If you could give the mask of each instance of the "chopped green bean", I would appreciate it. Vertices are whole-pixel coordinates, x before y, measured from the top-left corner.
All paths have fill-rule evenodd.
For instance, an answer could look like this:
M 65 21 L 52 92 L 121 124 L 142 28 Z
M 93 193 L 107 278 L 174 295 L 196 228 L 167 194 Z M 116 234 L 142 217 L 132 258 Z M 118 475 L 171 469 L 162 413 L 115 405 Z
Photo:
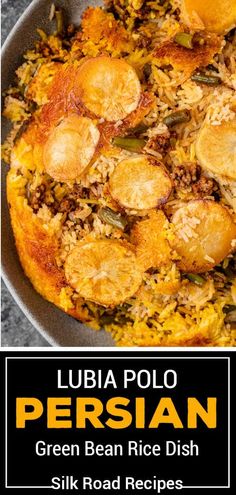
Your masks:
M 127 222 L 126 218 L 119 213 L 114 211 L 108 207 L 104 207 L 99 210 L 98 215 L 100 219 L 106 223 L 122 230 L 124 230 L 127 225 Z
M 108 325 L 114 322 L 114 317 L 115 319 L 114 315 L 107 315 L 105 314 L 101 316 L 99 320 L 100 325 L 103 327 L 106 325 Z
M 152 72 L 152 68 L 150 64 L 148 63 L 146 63 L 143 68 L 143 73 L 146 79 L 147 80 L 150 76 Z
M 189 279 L 187 280 L 189 280 L 197 285 L 201 286 L 205 283 L 205 279 L 199 275 L 198 274 L 194 274 L 190 273 L 185 276 Z
M 231 310 L 233 311 L 228 312 L 225 318 L 225 322 L 228 323 L 236 323 L 236 310 Z
M 35 112 L 35 111 L 38 107 L 38 104 L 37 106 L 36 102 L 33 101 L 29 103 L 29 111 L 31 114 Z
M 57 33 L 58 35 L 62 34 L 64 29 L 63 20 L 63 15 L 61 10 L 55 12 L 57 27 Z
M 29 124 L 30 120 L 30 118 L 24 121 L 19 129 L 16 134 L 13 141 L 14 141 L 15 144 L 19 139 L 20 139 L 22 135 L 26 130 Z
M 204 74 L 194 74 L 191 76 L 191 80 L 199 83 L 208 85 L 212 86 L 216 86 L 222 83 L 220 78 L 216 76 L 212 76 Z
M 177 142 L 176 138 L 172 137 L 170 137 L 170 140 L 169 140 L 171 148 L 174 148 L 176 146 L 176 142 Z
M 229 266 L 225 268 L 224 267 L 223 271 L 229 280 L 233 280 L 235 277 L 235 271 L 231 269 L 231 267 Z
M 207 70 L 210 70 L 218 73 L 219 72 L 218 68 L 213 65 L 214 64 L 210 64 L 207 66 Z
M 236 305 L 226 305 L 225 307 L 224 305 L 223 312 L 227 314 L 233 311 L 236 311 Z
M 191 116 L 190 111 L 186 109 L 187 110 L 182 110 L 174 112 L 168 115 L 163 119 L 163 123 L 169 127 L 175 126 L 177 124 L 186 123 L 190 121 L 191 120 Z
M 141 122 L 141 123 L 136 126 L 135 127 L 130 129 L 130 133 L 133 135 L 141 134 L 147 130 L 148 128 L 148 126 Z
M 144 147 L 146 143 L 146 140 L 128 136 L 126 137 L 115 137 L 112 142 L 114 145 L 126 150 L 133 152 L 141 152 Z
M 186 48 L 189 49 L 193 49 L 193 35 L 183 32 L 179 32 L 175 35 L 174 40 L 175 42 L 181 46 Z

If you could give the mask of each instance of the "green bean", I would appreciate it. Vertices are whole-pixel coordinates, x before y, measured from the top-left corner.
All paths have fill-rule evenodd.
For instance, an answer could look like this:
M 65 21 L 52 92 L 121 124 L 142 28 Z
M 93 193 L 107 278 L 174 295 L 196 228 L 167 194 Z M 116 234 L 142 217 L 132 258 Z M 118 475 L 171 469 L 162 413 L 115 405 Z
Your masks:
M 26 130 L 29 124 L 30 120 L 30 118 L 24 121 L 19 129 L 16 134 L 13 141 L 15 144 L 18 141 Z
M 186 123 L 190 121 L 191 119 L 191 115 L 189 111 L 190 110 L 185 109 L 187 110 L 182 110 L 174 112 L 168 115 L 163 119 L 163 123 L 169 127 L 175 126 L 177 124 Z
M 117 319 L 117 323 L 122 326 L 123 325 L 127 324 L 128 322 L 132 322 L 132 319 L 129 317 L 124 315 L 120 315 Z
M 101 220 L 108 224 L 118 228 L 122 230 L 124 230 L 127 225 L 127 222 L 126 218 L 119 213 L 114 211 L 107 207 L 103 207 L 105 208 L 101 208 L 98 212 L 98 215 Z
M 175 148 L 177 140 L 175 139 L 177 138 L 172 137 L 171 136 L 169 140 L 170 144 L 170 145 L 172 149 Z
M 175 42 L 181 46 L 186 48 L 189 49 L 193 49 L 193 35 L 183 32 L 179 32 L 175 35 L 174 40 Z
M 227 314 L 233 311 L 236 311 L 236 305 L 227 305 L 223 308 L 223 312 Z
M 235 271 L 231 269 L 231 267 L 229 266 L 225 268 L 224 267 L 223 271 L 229 280 L 233 280 L 235 277 Z
M 147 130 L 148 128 L 148 126 L 141 122 L 141 123 L 136 126 L 135 127 L 130 129 L 130 134 L 131 132 L 132 136 L 130 135 L 131 138 L 134 135 L 141 134 Z
M 99 322 L 102 327 L 104 327 L 106 325 L 112 324 L 114 321 L 114 315 L 105 315 L 107 314 L 100 316 Z
M 228 323 L 236 323 L 236 310 L 231 310 L 233 311 L 229 312 L 225 318 L 225 322 Z
M 235 27 L 233 28 L 225 35 L 225 39 L 228 41 L 232 41 L 232 40 L 234 37 L 236 33 L 236 31 Z
M 210 70 L 218 73 L 219 72 L 218 68 L 213 65 L 214 64 L 209 64 L 206 68 L 208 69 L 206 70 Z
M 23 84 L 20 84 L 18 88 L 21 95 L 22 96 L 24 97 L 25 95 L 25 93 L 27 86 Z
M 29 103 L 29 111 L 31 114 L 35 112 L 38 107 L 37 103 L 33 101 Z
M 128 136 L 126 137 L 118 137 L 114 138 L 112 142 L 114 145 L 126 150 L 133 152 L 141 152 L 144 147 L 146 143 L 146 140 Z
M 150 76 L 152 72 L 152 68 L 150 64 L 146 63 L 143 68 L 143 72 L 144 76 L 146 79 L 147 80 Z
M 201 286 L 205 283 L 205 279 L 199 275 L 198 274 L 194 274 L 191 273 L 187 274 L 186 275 L 186 276 L 188 279 L 189 280 L 197 285 Z
M 220 78 L 216 76 L 212 76 L 204 74 L 194 74 L 191 76 L 191 80 L 199 83 L 208 85 L 212 86 L 216 86 L 222 83 Z
M 119 315 L 118 319 L 115 314 L 103 314 L 105 315 L 101 315 L 99 321 L 100 324 L 103 328 L 106 324 L 107 325 L 111 324 L 115 322 L 119 323 L 119 325 L 123 325 L 127 323 L 128 322 L 132 321 L 131 318 L 128 317 L 124 315 Z
M 64 29 L 63 22 L 63 15 L 61 10 L 55 12 L 57 27 L 57 33 L 58 35 L 62 34 Z

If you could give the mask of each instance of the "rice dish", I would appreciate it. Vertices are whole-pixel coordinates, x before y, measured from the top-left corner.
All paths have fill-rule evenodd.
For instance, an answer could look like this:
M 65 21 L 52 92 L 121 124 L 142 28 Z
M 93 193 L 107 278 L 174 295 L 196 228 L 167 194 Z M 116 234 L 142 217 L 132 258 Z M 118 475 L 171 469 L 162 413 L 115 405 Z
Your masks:
M 12 122 L 12 129 L 3 147 L 3 158 L 10 166 L 7 182 L 8 198 L 13 230 L 20 259 L 25 272 L 38 292 L 67 313 L 97 331 L 102 327 L 110 332 L 118 346 L 236 346 L 236 45 L 236 6 L 233 0 L 218 1 L 186 0 L 106 0 L 104 7 L 90 7 L 85 10 L 79 27 L 63 25 L 63 14 L 52 5 L 49 12 L 52 22 L 56 22 L 56 32 L 49 36 L 39 28 L 35 47 L 24 55 L 24 63 L 16 70 L 16 81 L 5 93 L 4 116 Z M 223 16 L 215 3 L 225 4 Z

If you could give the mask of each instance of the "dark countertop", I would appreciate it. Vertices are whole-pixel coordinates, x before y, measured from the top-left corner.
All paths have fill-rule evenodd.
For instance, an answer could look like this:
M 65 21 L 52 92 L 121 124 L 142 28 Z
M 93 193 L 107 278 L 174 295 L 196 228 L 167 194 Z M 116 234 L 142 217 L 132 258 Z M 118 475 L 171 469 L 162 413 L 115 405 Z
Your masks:
M 50 346 L 47 342 L 35 329 L 24 315 L 12 298 L 4 283 L 2 283 L 2 310 L 1 314 L 2 320 L 2 338 L 1 345 L 5 347 L 13 346 L 14 347 L 27 347 Z M 29 4 L 30 4 L 31 0 L 2 0 L 2 42 L 4 41 L 17 20 Z

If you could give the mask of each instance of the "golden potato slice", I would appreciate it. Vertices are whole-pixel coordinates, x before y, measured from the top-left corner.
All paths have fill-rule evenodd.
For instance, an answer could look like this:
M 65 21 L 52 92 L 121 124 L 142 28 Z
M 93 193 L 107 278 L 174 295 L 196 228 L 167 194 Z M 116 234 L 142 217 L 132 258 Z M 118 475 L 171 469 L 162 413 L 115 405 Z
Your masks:
M 171 249 L 166 237 L 166 229 L 168 226 L 168 221 L 163 212 L 160 210 L 158 211 L 154 211 L 150 213 L 149 218 L 136 223 L 131 233 L 131 240 L 136 247 L 136 254 L 138 262 L 143 268 L 145 271 L 152 267 L 157 268 L 170 263 L 171 257 Z
M 167 201 L 172 189 L 172 183 L 170 177 L 163 167 L 161 163 L 142 155 L 126 159 L 119 162 L 109 181 L 109 190 L 112 198 L 125 208 L 140 210 L 151 209 L 159 206 Z
M 236 179 L 236 120 L 228 122 L 223 122 L 219 125 L 204 125 L 200 131 L 196 143 L 196 154 L 201 166 L 205 169 L 218 175 L 227 177 L 231 179 Z
M 90 119 L 74 114 L 63 119 L 58 126 L 54 127 L 44 147 L 43 159 L 46 172 L 56 180 L 61 181 L 74 180 L 82 174 L 90 162 L 93 156 L 100 137 L 99 131 Z
M 130 247 L 124 243 L 112 240 L 96 240 L 89 242 L 79 242 L 68 256 L 65 265 L 65 274 L 68 282 L 83 298 L 105 306 L 113 306 L 121 303 L 134 294 L 138 289 L 142 281 L 142 270 L 138 267 L 135 255 Z
M 87 60 L 80 68 L 76 81 L 77 90 L 82 101 L 87 108 L 96 115 L 110 121 L 115 121 L 123 119 L 129 114 L 137 108 L 141 94 L 141 86 L 137 75 L 134 69 L 127 63 L 123 60 L 102 56 L 96 58 Z
M 204 26 L 208 31 L 223 34 L 228 31 L 236 25 L 236 4 L 235 0 L 182 0 L 182 19 L 185 24 L 194 29 L 202 29 Z
M 172 222 L 175 226 L 176 238 L 173 243 L 173 247 L 181 257 L 181 261 L 179 261 L 179 268 L 186 272 L 203 272 L 211 269 L 225 258 L 232 250 L 232 242 L 236 237 L 236 225 L 227 209 L 214 201 L 208 200 L 195 200 L 190 202 L 176 211 L 172 218 Z

